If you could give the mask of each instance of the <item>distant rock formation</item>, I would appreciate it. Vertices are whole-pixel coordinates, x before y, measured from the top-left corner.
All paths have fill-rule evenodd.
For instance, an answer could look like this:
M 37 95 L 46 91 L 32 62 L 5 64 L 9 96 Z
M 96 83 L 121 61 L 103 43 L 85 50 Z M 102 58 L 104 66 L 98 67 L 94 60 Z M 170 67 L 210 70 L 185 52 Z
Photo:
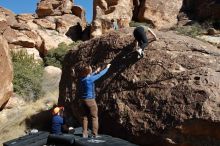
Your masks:
M 159 29 L 165 29 L 170 28 L 175 25 L 177 24 L 177 16 L 182 6 L 183 0 L 137 0 L 135 1 L 140 1 L 135 6 L 137 9 L 137 15 L 133 15 L 135 19 L 141 22 L 148 22 L 152 24 L 155 27 Z
M 133 2 L 132 0 L 94 0 L 93 7 L 93 18 L 91 32 L 91 37 L 94 37 L 102 35 L 102 34 L 107 32 L 112 28 L 112 24 L 111 20 L 114 19 L 120 20 L 123 22 L 119 25 L 121 25 L 121 27 L 128 27 L 130 22 L 132 18 L 132 14 Z
M 73 1 L 71 0 L 41 0 L 37 5 L 36 14 L 39 16 L 37 17 L 53 16 L 60 16 L 64 14 L 71 14 L 72 12 L 71 10 L 73 6 Z
M 112 65 L 108 73 L 101 79 L 96 82 L 97 101 L 99 110 L 100 131 L 116 136 L 122 137 L 141 145 L 161 145 L 166 146 L 175 145 L 179 146 L 188 145 L 198 146 L 211 144 L 214 146 L 220 145 L 219 141 L 220 121 L 220 79 L 220 50 L 213 46 L 192 38 L 178 35 L 172 32 L 156 32 L 160 40 L 151 43 L 145 51 L 144 58 L 138 60 L 135 55 L 126 58 L 124 56 L 134 49 L 135 44 L 132 35 L 132 30 L 124 30 L 122 31 L 114 32 L 95 38 L 80 45 L 76 51 L 71 51 L 66 55 L 61 78 L 59 104 L 60 104 L 72 109 L 67 112 L 71 113 L 80 120 L 79 109 L 79 99 L 77 87 L 78 75 L 79 67 L 83 64 L 90 64 L 94 70 L 100 66 L 104 67 L 107 63 L 111 63 Z
M 220 2 L 217 0 L 167 0 L 130 0 L 126 1 L 122 0 L 94 0 L 94 5 L 93 3 L 94 10 L 92 26 L 91 33 L 91 37 L 99 36 L 107 32 L 112 28 L 112 24 L 111 19 L 116 19 L 120 27 L 128 27 L 131 20 L 139 22 L 144 22 L 150 24 L 157 29 L 168 29 L 174 27 L 178 22 L 178 17 L 182 11 L 186 13 L 188 17 L 181 20 L 183 24 L 190 22 L 188 18 L 192 19 L 203 20 L 214 19 L 218 20 L 220 17 Z
M 0 105 L 0 110 L 4 107 L 7 102 L 12 95 L 13 91 L 12 78 L 13 80 L 13 71 L 11 59 L 9 52 L 9 50 L 7 42 L 1 35 L 0 37 L 0 71 Z
M 94 15 L 92 25 L 92 30 L 91 35 L 92 37 L 99 36 L 104 33 L 109 31 L 108 30 L 112 27 L 112 24 L 111 19 L 115 19 L 118 21 L 119 27 L 127 27 L 132 19 L 135 21 L 142 22 L 147 22 L 153 25 L 155 28 L 160 29 L 165 29 L 170 28 L 176 24 L 177 24 L 177 15 L 179 14 L 180 8 L 181 10 L 183 0 L 168 0 L 170 1 L 164 0 L 113 0 L 115 1 L 109 0 L 94 0 Z
M 82 34 L 76 32 L 84 29 L 86 25 L 85 14 L 82 9 L 76 9 L 73 5 L 72 1 L 59 0 L 49 1 L 42 0 L 38 6 L 37 10 L 37 14 L 21 14 L 17 15 L 10 11 L 4 8 L 0 7 L 0 25 L 2 26 L 0 29 L 0 33 L 5 37 L 9 44 L 10 49 L 19 49 L 26 48 L 27 51 L 29 51 L 28 48 L 34 48 L 38 50 L 42 54 L 46 54 L 48 50 L 58 47 L 58 44 L 63 42 L 69 45 L 73 41 L 80 40 Z M 55 13 L 44 13 L 44 8 L 46 9 L 48 5 L 57 6 L 53 11 Z M 78 17 L 72 13 L 73 10 L 76 15 L 79 10 Z M 45 15 L 41 15 L 42 12 Z

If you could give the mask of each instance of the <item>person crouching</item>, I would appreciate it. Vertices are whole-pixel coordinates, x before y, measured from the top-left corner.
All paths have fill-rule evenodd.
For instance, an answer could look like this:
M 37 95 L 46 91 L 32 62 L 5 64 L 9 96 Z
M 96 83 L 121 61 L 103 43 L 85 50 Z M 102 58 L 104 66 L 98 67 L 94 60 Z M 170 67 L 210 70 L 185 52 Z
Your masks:
M 67 133 L 71 131 L 71 132 L 75 130 L 74 129 L 73 127 L 69 127 L 66 125 L 63 117 L 64 107 L 55 107 L 53 110 L 52 115 L 53 113 L 52 122 L 51 133 L 54 134 L 58 134 Z

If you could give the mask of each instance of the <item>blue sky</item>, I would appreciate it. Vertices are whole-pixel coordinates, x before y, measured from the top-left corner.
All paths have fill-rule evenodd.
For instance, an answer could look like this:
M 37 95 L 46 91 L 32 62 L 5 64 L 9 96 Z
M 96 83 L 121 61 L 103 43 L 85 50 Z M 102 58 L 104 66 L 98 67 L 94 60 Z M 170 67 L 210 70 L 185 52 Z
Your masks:
M 26 13 L 35 13 L 36 7 L 36 5 L 39 0 L 0 0 L 0 6 L 4 7 L 5 8 L 9 9 L 15 13 L 17 14 Z M 93 4 L 93 0 L 74 0 L 74 5 L 79 5 L 84 6 L 82 7 L 86 9 L 86 17 L 88 22 L 91 22 L 92 18 L 93 9 L 92 11 Z

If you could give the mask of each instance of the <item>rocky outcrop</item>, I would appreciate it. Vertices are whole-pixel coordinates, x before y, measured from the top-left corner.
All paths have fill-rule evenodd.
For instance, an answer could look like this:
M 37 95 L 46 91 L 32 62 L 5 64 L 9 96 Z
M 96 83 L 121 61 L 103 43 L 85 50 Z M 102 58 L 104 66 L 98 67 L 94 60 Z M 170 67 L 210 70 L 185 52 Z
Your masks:
M 70 44 L 72 41 L 71 39 L 63 35 L 58 33 L 57 31 L 51 30 L 36 30 L 39 35 L 41 38 L 43 43 L 42 44 L 39 49 L 38 49 L 40 53 L 45 54 L 47 54 L 48 50 L 50 50 L 58 47 L 59 44 L 62 43 Z
M 73 14 L 81 19 L 83 24 L 82 25 L 84 28 L 87 24 L 86 23 L 85 13 L 85 9 L 83 9 L 83 7 L 76 5 L 75 4 L 72 8 L 72 12 Z
M 82 8 L 81 12 L 77 13 L 76 9 L 79 10 L 79 8 L 74 8 L 72 0 L 51 0 L 53 1 L 42 0 L 39 4 L 37 10 L 38 18 L 36 14 L 23 14 L 17 15 L 9 10 L 0 7 L 0 23 L 1 27 L 0 30 L 0 34 L 4 36 L 8 42 L 11 49 L 33 48 L 39 51 L 43 55 L 47 53 L 49 49 L 57 48 L 60 43 L 64 43 L 69 44 L 82 38 L 81 34 L 86 25 L 85 14 Z M 51 11 L 54 13 L 47 13 L 50 6 L 54 8 Z M 72 14 L 73 10 L 77 15 Z
M 61 78 L 59 104 L 71 107 L 71 113 L 80 120 L 79 109 L 79 97 L 77 84 L 78 80 L 78 74 L 81 64 L 90 64 L 94 70 L 100 66 L 104 67 L 108 63 L 112 64 L 111 68 L 105 76 L 96 82 L 96 93 L 99 110 L 100 132 L 102 132 L 127 139 L 141 145 L 174 145 L 178 146 L 189 145 L 198 146 L 211 144 L 214 146 L 220 145 L 219 140 L 220 111 L 219 107 L 220 101 L 220 83 L 218 79 L 220 78 L 220 50 L 213 46 L 192 38 L 178 35 L 172 32 L 157 32 L 160 41 L 151 42 L 145 52 L 144 58 L 138 60 L 135 53 L 124 56 L 134 49 L 135 44 L 132 35 L 132 30 L 124 30 L 125 33 L 119 32 L 113 32 L 91 40 L 81 44 L 76 51 L 71 51 L 66 55 Z
M 164 0 L 138 0 L 139 2 L 134 3 L 136 4 L 134 13 L 136 13 L 136 15 L 134 15 L 134 17 L 137 21 L 146 22 L 150 23 L 151 24 L 155 27 L 159 29 L 169 28 L 177 24 L 177 16 L 182 6 L 183 0 L 168 0 L 170 1 Z
M 38 16 L 35 14 L 21 14 L 17 15 L 7 9 L 0 7 L 0 27 L 1 44 L 3 49 L 0 52 L 2 55 L 0 63 L 4 63 L 1 65 L 2 77 L 0 80 L 2 86 L 0 90 L 0 108 L 6 103 L 11 95 L 12 91 L 12 83 L 11 85 L 12 77 L 12 67 L 9 61 L 9 57 L 8 53 L 9 49 L 15 51 L 22 50 L 26 50 L 28 54 L 33 55 L 36 60 L 42 60 L 39 55 L 45 55 L 50 49 L 57 48 L 60 43 L 64 43 L 69 44 L 77 40 L 81 39 L 81 34 L 77 32 L 82 32 L 86 24 L 85 21 L 85 13 L 82 9 L 81 12 L 77 14 L 76 11 L 77 16 L 72 14 L 73 6 L 72 0 L 51 0 L 53 1 L 42 0 L 38 6 L 37 11 Z M 53 8 L 50 10 L 51 6 Z M 5 45 L 8 43 L 8 46 Z
M 80 18 L 73 15 L 67 14 L 66 14 L 61 17 L 57 19 L 57 21 L 56 28 L 58 32 L 65 34 L 69 31 L 72 31 L 69 29 L 71 29 L 78 26 L 76 25 L 79 24 L 82 30 L 82 26 L 80 24 Z M 75 36 L 77 35 L 81 35 L 79 34 L 78 34 L 71 33 L 72 35 L 74 34 Z
M 51 21 L 50 21 L 47 19 L 34 19 L 33 22 L 35 23 L 40 27 L 45 29 L 49 29 L 53 30 L 56 29 L 56 25 L 55 22 Z
M 104 33 L 108 32 L 110 28 L 111 30 L 112 24 L 111 19 L 116 19 L 118 22 L 119 27 L 123 28 L 129 26 L 129 24 L 132 19 L 139 22 L 147 22 L 159 29 L 165 29 L 170 28 L 175 25 L 178 23 L 177 16 L 179 12 L 182 7 L 183 0 L 168 1 L 162 0 L 135 0 L 131 1 L 131 0 L 127 1 L 121 0 L 123 1 L 116 0 L 112 1 L 108 0 L 95 0 L 94 3 L 94 15 L 92 25 L 92 30 L 91 35 L 92 37 L 99 36 Z
M 9 48 L 6 40 L 1 36 L 0 37 L 0 70 L 0 75 L 1 73 L 0 80 L 1 84 L 0 85 L 0 109 L 2 109 L 12 95 L 13 91 L 13 87 L 12 82 L 13 77 L 12 64 L 9 52 Z
M 73 5 L 73 1 L 71 0 L 42 0 L 38 3 L 37 7 L 36 12 L 38 16 L 38 17 L 53 16 L 60 15 L 58 16 L 65 14 L 70 14 L 71 12 L 72 7 Z
M 0 7 L 0 11 L 1 15 L 0 14 L 1 18 L 2 21 L 2 19 L 6 20 L 8 25 L 13 25 L 17 23 L 16 18 L 15 20 L 15 15 L 17 14 L 15 14 L 9 10 L 2 7 Z
M 102 34 L 107 32 L 112 28 L 112 24 L 111 20 L 114 19 L 120 20 L 123 21 L 122 25 L 119 27 L 128 27 L 132 17 L 133 0 L 113 0 L 115 1 L 109 0 L 94 0 L 93 7 L 94 7 L 92 27 L 91 30 L 91 36 L 94 37 L 102 35 Z

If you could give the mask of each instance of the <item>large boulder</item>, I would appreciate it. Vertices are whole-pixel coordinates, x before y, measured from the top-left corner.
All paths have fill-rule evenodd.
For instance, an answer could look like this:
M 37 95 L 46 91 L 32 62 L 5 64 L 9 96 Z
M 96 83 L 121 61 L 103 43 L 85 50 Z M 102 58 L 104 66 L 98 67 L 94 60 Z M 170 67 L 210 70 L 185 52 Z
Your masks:
M 112 24 L 111 20 L 114 19 L 120 20 L 121 19 L 126 19 L 121 27 L 128 27 L 132 17 L 133 0 L 94 0 L 93 7 L 94 7 L 92 27 L 91 28 L 91 36 L 94 37 L 102 35 L 102 34 L 107 32 L 112 28 Z
M 183 0 L 142 0 L 138 3 L 135 3 L 139 6 L 134 6 L 138 8 L 138 10 L 134 9 L 139 12 L 136 12 L 136 16 L 134 14 L 134 17 L 139 21 L 152 23 L 151 24 L 154 26 L 159 29 L 169 28 L 177 24 L 177 16 L 182 6 Z
M 99 110 L 100 132 L 102 132 L 127 139 L 141 145 L 178 145 L 176 146 L 191 145 L 195 146 L 208 145 L 211 143 L 215 146 L 220 145 L 219 127 L 220 123 L 220 79 L 220 50 L 213 46 L 198 40 L 183 36 L 178 35 L 172 32 L 156 32 L 160 40 L 155 42 L 151 42 L 145 52 L 144 58 L 138 60 L 135 53 L 126 56 L 129 52 L 133 50 L 135 45 L 131 30 L 130 33 L 113 32 L 91 40 L 81 44 L 76 51 L 72 50 L 65 56 L 60 85 L 60 91 L 59 104 L 64 105 L 71 108 L 70 112 L 80 120 L 80 113 L 78 88 L 77 84 L 78 80 L 78 74 L 81 64 L 90 64 L 94 70 L 100 66 L 104 67 L 108 63 L 112 64 L 111 68 L 105 76 L 96 82 L 96 99 L 98 104 Z
M 61 76 L 61 72 L 62 73 L 61 69 L 53 66 L 48 66 L 44 68 L 43 79 L 42 85 L 42 89 L 44 93 L 44 96 L 52 99 L 56 99 L 56 101 L 57 101 L 59 94 L 59 84 Z
M 81 19 L 82 23 L 82 26 L 85 28 L 87 24 L 85 14 L 86 13 L 84 8 L 80 6 L 76 5 L 75 4 L 72 8 L 72 11 L 73 15 L 77 16 Z
M 73 12 L 71 10 L 73 5 L 73 1 L 71 0 L 42 0 L 38 3 L 37 7 L 36 12 L 38 16 L 39 17 L 52 16 L 56 15 L 69 14 Z
M 0 70 L 1 74 L 0 79 L 1 84 L 0 85 L 0 109 L 4 108 L 3 107 L 7 102 L 12 95 L 13 91 L 12 78 L 13 80 L 13 72 L 11 58 L 9 53 L 9 49 L 7 41 L 1 36 L 0 37 Z
M 45 55 L 48 51 L 49 50 L 57 48 L 60 43 L 66 43 L 67 45 L 72 43 L 72 40 L 65 35 L 64 34 L 60 34 L 55 30 L 46 30 L 48 29 L 44 30 L 39 29 L 37 30 L 36 31 L 42 40 L 42 45 L 38 48 L 36 48 L 40 51 L 39 52 Z
M 66 14 L 62 16 L 57 18 L 56 25 L 56 29 L 59 33 L 64 34 L 66 34 L 69 30 L 70 32 L 72 28 L 73 30 L 77 25 L 78 23 L 82 30 L 81 20 L 80 18 L 75 16 L 76 15 Z M 81 34 L 74 33 L 76 34 L 72 33 L 70 34 L 73 36 L 75 35 L 76 36 Z

